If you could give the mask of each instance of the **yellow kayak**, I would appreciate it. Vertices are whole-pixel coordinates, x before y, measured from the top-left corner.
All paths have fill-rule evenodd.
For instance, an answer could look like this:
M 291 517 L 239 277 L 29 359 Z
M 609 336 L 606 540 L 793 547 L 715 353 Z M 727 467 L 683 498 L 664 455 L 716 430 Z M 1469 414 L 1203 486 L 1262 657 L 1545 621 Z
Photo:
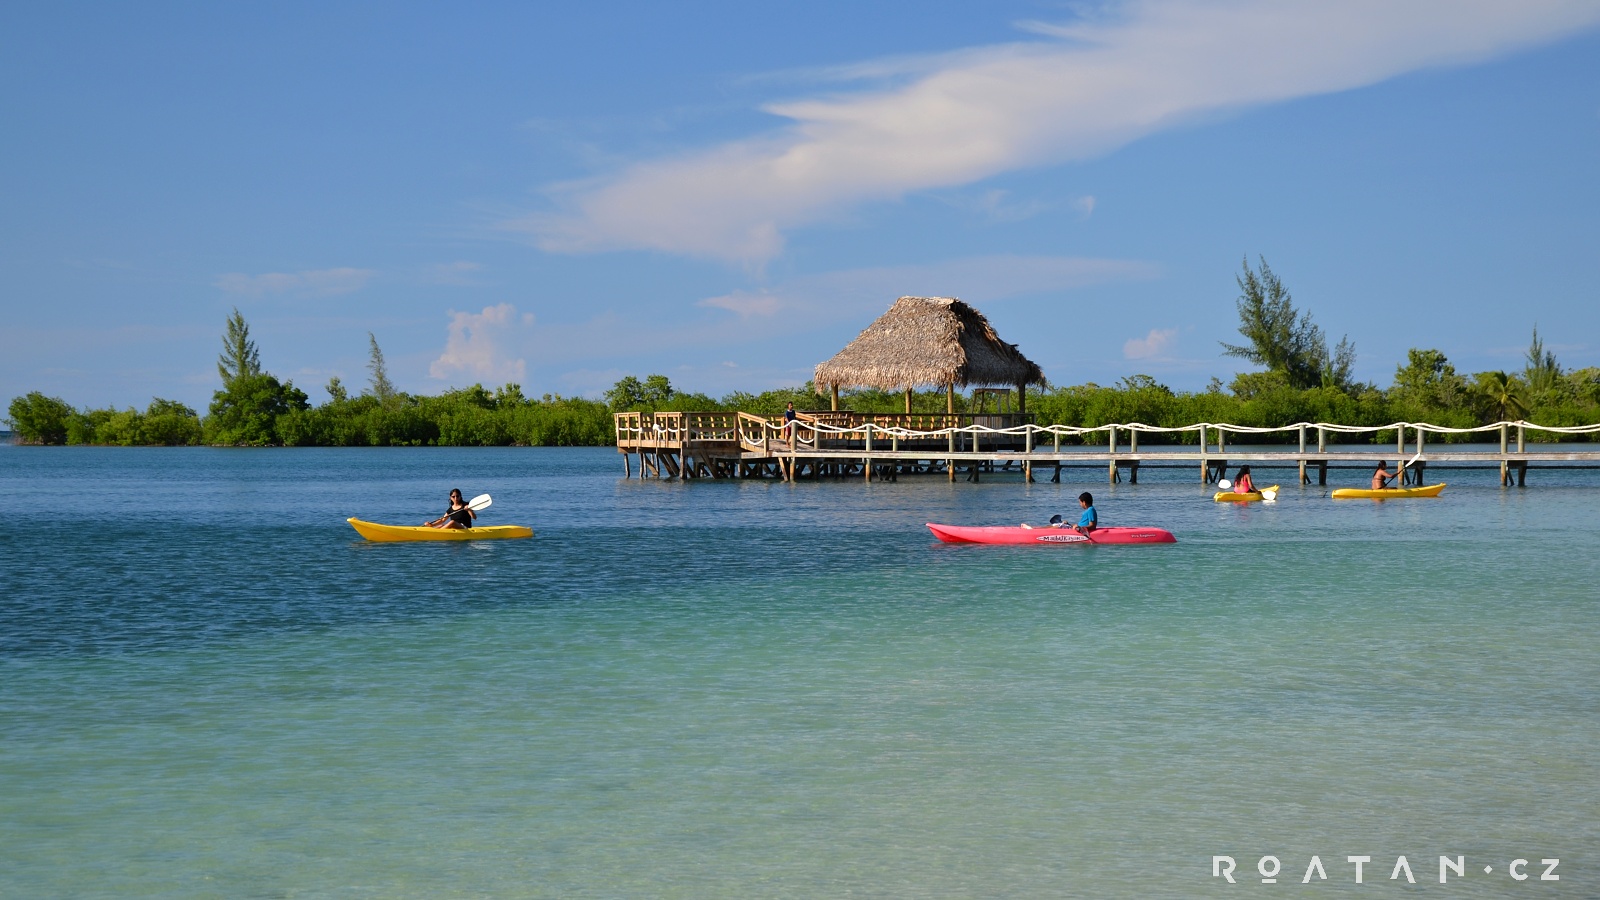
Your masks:
M 1366 489 L 1343 488 L 1332 491 L 1330 496 L 1334 499 L 1393 499 L 1438 496 L 1445 487 L 1445 483 L 1409 488 L 1393 488 L 1376 490 Z
M 457 541 L 532 537 L 534 533 L 529 527 L 515 525 L 484 526 L 467 529 L 442 529 L 423 526 L 401 526 L 372 523 L 352 517 L 347 520 L 360 535 L 370 541 L 379 542 Z
M 1264 492 L 1272 492 L 1275 496 L 1279 489 L 1279 485 L 1274 485 L 1259 491 L 1241 493 L 1222 491 L 1215 493 L 1213 499 L 1217 502 L 1250 502 L 1264 500 Z

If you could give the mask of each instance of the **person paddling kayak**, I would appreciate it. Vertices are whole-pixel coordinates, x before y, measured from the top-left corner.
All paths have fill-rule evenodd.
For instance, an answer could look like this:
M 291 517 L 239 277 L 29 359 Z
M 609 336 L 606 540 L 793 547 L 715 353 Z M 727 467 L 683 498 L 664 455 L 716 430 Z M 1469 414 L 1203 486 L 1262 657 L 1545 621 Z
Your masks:
M 1239 494 L 1255 493 L 1255 489 L 1249 467 L 1244 465 L 1239 470 L 1233 484 L 1232 491 Z
M 1083 512 L 1078 523 L 1071 526 L 1067 525 L 1062 516 L 1058 514 L 1051 517 L 1048 528 L 1070 528 L 1087 536 L 1098 527 L 1097 512 L 1094 508 L 1092 494 L 1083 491 L 1078 498 Z M 1025 522 L 1020 524 L 1020 528 L 1031 529 L 1035 527 Z
M 1082 492 L 1078 498 L 1083 512 L 1078 523 L 1073 528 L 1084 535 L 1088 535 L 1098 527 L 1098 521 L 1097 512 L 1093 504 L 1093 496 L 1088 492 Z
M 450 503 L 449 510 L 440 518 L 423 524 L 429 527 L 448 529 L 468 529 L 472 527 L 472 523 L 477 514 L 465 502 L 459 489 L 452 489 L 450 493 Z
M 1386 488 L 1388 481 L 1403 474 L 1403 471 L 1392 474 L 1388 473 L 1386 469 L 1386 462 L 1380 460 L 1372 477 L 1371 484 L 1371 490 L 1381 490 Z

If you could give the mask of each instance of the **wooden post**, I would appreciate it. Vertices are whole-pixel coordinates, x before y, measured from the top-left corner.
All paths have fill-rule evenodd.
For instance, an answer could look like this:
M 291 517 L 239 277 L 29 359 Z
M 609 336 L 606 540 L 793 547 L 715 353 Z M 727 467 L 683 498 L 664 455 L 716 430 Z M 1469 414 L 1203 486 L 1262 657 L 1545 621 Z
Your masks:
M 1403 462 L 1405 455 L 1404 425 L 1397 427 L 1397 444 L 1396 451 Z
M 864 459 L 864 472 L 865 480 L 870 484 L 871 478 L 872 427 L 872 422 L 865 423 L 865 450 L 867 455 Z
M 1218 426 L 1217 430 L 1218 456 L 1225 456 L 1225 430 L 1222 426 Z
M 1521 454 L 1525 453 L 1525 427 L 1519 424 L 1517 428 L 1517 453 Z
M 1509 448 L 1508 427 L 1503 423 L 1499 426 L 1500 438 L 1500 452 L 1502 456 L 1500 467 L 1501 486 L 1510 486 L 1510 471 L 1509 462 L 1506 457 Z
M 1299 471 L 1300 483 L 1304 484 L 1308 483 L 1306 468 L 1306 463 L 1303 457 L 1306 451 L 1306 433 L 1305 426 L 1303 423 L 1298 426 L 1298 452 L 1301 456 L 1298 467 Z
M 1031 468 L 1031 456 L 1033 448 L 1033 431 L 1031 426 L 1024 424 L 1025 431 L 1024 434 L 1025 442 L 1024 451 L 1025 455 L 1023 469 L 1024 467 L 1025 482 L 1031 483 L 1033 480 Z
M 831 411 L 838 411 L 839 407 L 839 387 L 836 383 L 831 386 Z
M 912 388 L 906 387 L 904 395 L 905 414 L 910 415 L 912 411 Z
M 1209 483 L 1209 470 L 1207 460 L 1207 438 L 1205 424 L 1199 425 L 1199 437 L 1201 464 L 1202 480 L 1202 484 Z
M 954 399 L 953 382 L 947 386 L 947 413 L 954 414 Z
M 1117 449 L 1117 430 L 1116 426 L 1111 426 L 1108 433 L 1109 457 L 1108 461 L 1109 473 L 1109 483 L 1116 483 L 1117 479 L 1117 469 L 1115 457 Z
M 625 479 L 631 478 L 631 461 L 628 453 L 624 452 L 623 455 L 625 467 Z

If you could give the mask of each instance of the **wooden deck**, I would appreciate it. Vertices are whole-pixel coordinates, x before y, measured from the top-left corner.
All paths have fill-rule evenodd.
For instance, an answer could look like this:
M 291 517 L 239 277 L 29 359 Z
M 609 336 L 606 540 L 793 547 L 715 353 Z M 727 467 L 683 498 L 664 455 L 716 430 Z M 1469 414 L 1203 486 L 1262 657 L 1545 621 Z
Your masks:
M 984 473 L 1015 472 L 1030 482 L 1041 467 L 1058 483 L 1065 468 L 1098 468 L 1113 482 L 1137 483 L 1141 468 L 1192 468 L 1205 484 L 1227 477 L 1230 468 L 1295 469 L 1302 483 L 1326 484 L 1328 469 L 1371 469 L 1377 459 L 1407 462 L 1407 483 L 1422 483 L 1428 469 L 1498 468 L 1502 485 L 1525 485 L 1529 468 L 1600 468 L 1600 447 L 1590 443 L 1527 445 L 1528 434 L 1555 430 L 1523 422 L 1506 422 L 1471 430 L 1499 440 L 1498 450 L 1458 449 L 1437 442 L 1439 434 L 1459 432 L 1423 423 L 1395 423 L 1379 428 L 1353 428 L 1325 423 L 1302 423 L 1273 430 L 1208 423 L 1165 430 L 1135 423 L 1083 428 L 1037 425 L 1032 414 L 862 414 L 847 412 L 800 413 L 793 424 L 741 412 L 616 413 L 617 448 L 630 478 L 636 456 L 640 476 L 684 479 L 841 477 L 895 479 L 902 474 L 943 474 L 953 481 L 962 470 L 967 480 L 979 480 Z M 1338 434 L 1386 432 L 1395 434 L 1394 444 L 1333 444 Z M 1298 448 L 1286 451 L 1280 446 L 1227 443 L 1245 433 L 1258 438 L 1284 432 Z M 1192 442 L 1139 447 L 1139 435 L 1155 433 L 1183 438 L 1192 432 Z M 1600 431 L 1600 426 L 1558 430 L 1565 433 Z M 1098 446 L 1079 443 L 1093 437 L 1105 441 Z

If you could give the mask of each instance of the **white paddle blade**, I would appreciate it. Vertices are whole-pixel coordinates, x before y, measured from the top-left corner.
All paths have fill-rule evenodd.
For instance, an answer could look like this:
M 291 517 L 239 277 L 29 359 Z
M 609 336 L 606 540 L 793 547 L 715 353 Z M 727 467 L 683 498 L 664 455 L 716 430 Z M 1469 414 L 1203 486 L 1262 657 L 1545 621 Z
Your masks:
M 1266 489 L 1261 492 L 1264 502 L 1271 502 L 1275 501 L 1278 491 L 1270 489 Z
M 1216 486 L 1223 491 L 1229 491 L 1232 487 L 1232 482 L 1226 478 L 1220 479 L 1216 482 Z
M 492 503 L 491 495 L 483 494 L 473 498 L 467 505 L 472 510 L 477 511 L 488 508 Z

